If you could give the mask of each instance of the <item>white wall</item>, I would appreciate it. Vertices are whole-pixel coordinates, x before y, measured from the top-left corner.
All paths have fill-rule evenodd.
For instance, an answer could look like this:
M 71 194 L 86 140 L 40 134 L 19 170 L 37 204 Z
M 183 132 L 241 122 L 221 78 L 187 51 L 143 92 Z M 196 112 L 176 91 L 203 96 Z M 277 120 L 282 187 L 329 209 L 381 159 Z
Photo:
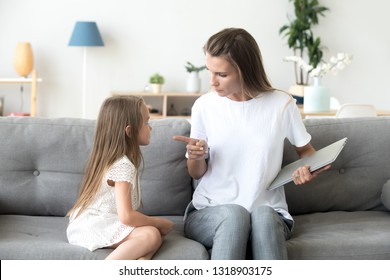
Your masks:
M 79 20 L 96 21 L 105 43 L 105 48 L 88 48 L 87 63 L 87 118 L 96 118 L 101 102 L 114 90 L 142 91 L 152 73 L 159 72 L 166 77 L 165 91 L 185 91 L 187 73 L 184 66 L 187 60 L 199 66 L 205 62 L 202 47 L 209 36 L 225 27 L 241 27 L 247 29 L 257 40 L 261 48 L 265 65 L 274 86 L 287 90 L 294 78 L 292 65 L 283 61 L 283 57 L 291 54 L 284 39 L 278 33 L 279 28 L 287 22 L 287 14 L 293 14 L 292 2 L 284 0 L 84 0 L 0 0 L 0 77 L 17 77 L 13 64 L 13 54 L 18 41 L 28 41 L 32 43 L 35 60 L 35 67 L 43 81 L 39 86 L 37 115 L 45 117 L 81 117 L 81 105 L 83 53 L 80 47 L 67 47 L 75 22 Z M 354 62 L 336 76 L 327 76 L 323 81 L 341 102 L 359 102 L 370 103 L 381 109 L 390 109 L 390 90 L 387 82 L 390 77 L 390 34 L 387 29 L 390 24 L 390 2 L 386 0 L 320 0 L 321 4 L 331 9 L 315 30 L 327 47 L 325 58 L 338 52 L 348 52 L 354 56 Z M 19 111 L 21 99 L 18 85 L 0 85 L 0 95 L 5 97 L 6 112 Z M 201 74 L 203 92 L 208 89 L 208 73 L 204 70 Z M 25 111 L 29 111 L 29 90 L 26 86 L 23 98 Z

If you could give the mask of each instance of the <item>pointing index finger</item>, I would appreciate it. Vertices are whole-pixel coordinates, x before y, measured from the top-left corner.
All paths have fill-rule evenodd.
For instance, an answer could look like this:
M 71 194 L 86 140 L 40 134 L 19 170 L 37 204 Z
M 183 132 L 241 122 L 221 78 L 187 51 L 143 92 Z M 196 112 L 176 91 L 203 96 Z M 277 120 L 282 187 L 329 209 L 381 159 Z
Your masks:
M 179 135 L 177 136 L 173 136 L 173 140 L 180 141 L 190 144 L 191 144 L 198 141 L 197 139 L 192 138 L 184 136 Z
M 189 144 L 193 144 L 197 142 L 199 140 L 197 139 L 191 138 L 186 136 L 180 135 L 175 135 L 174 137 L 173 135 L 173 140 L 184 142 Z

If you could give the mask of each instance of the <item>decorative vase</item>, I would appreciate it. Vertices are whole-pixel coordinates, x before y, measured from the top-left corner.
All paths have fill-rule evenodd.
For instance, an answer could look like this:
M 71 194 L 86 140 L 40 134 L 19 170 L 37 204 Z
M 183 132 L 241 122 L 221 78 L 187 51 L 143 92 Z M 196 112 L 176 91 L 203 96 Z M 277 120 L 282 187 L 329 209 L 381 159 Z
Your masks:
M 308 113 L 313 112 L 323 112 L 330 111 L 330 93 L 329 88 L 325 87 L 320 84 L 320 78 L 314 76 L 313 81 L 314 81 L 313 86 L 306 86 L 304 89 L 304 101 L 303 106 L 304 112 Z
M 162 88 L 162 84 L 151 84 L 153 94 L 154 93 L 160 93 Z
M 200 91 L 201 85 L 201 81 L 199 77 L 198 72 L 193 71 L 195 72 L 190 72 L 188 77 L 187 80 L 187 92 L 192 93 L 199 93 Z
M 34 61 L 32 49 L 31 44 L 28 42 L 19 42 L 15 51 L 14 62 L 14 67 L 17 73 L 21 76 L 26 77 L 32 72 L 34 65 Z

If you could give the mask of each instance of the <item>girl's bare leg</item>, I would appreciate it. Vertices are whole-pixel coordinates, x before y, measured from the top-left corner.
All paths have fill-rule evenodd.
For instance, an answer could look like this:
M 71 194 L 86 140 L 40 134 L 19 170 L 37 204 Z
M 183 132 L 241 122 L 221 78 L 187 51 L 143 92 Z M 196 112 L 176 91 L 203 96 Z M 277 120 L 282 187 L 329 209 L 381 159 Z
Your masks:
M 119 243 L 110 247 L 115 249 L 111 254 L 107 256 L 106 260 L 126 260 L 147 259 L 151 259 L 154 254 L 162 244 L 162 238 L 158 229 L 154 227 L 150 226 L 142 226 L 134 229 L 124 240 Z
M 157 249 L 148 254 L 137 259 L 138 260 L 148 260 L 152 259 L 152 258 L 156 252 L 157 252 L 158 248 Z

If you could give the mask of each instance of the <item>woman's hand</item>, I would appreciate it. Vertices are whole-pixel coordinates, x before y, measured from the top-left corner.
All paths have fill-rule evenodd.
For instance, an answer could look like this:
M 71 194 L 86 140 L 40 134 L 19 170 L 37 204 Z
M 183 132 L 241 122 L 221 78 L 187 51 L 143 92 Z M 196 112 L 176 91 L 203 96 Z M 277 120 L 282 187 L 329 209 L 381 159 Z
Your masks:
M 311 181 L 312 180 L 320 173 L 324 171 L 329 169 L 331 166 L 332 165 L 328 165 L 317 170 L 313 172 L 310 172 L 310 166 L 306 165 L 297 169 L 292 175 L 293 180 L 296 185 L 301 185 Z
M 207 159 L 208 157 L 208 145 L 206 141 L 187 137 L 185 136 L 174 136 L 173 139 L 177 141 L 181 141 L 187 143 L 187 146 L 186 146 L 188 154 L 188 159 L 196 160 L 200 160 Z
M 173 136 L 173 140 L 180 141 L 187 143 L 186 147 L 188 156 L 187 164 L 189 173 L 191 177 L 197 180 L 199 179 L 204 175 L 208 168 L 208 164 L 207 160 L 209 156 L 209 151 L 207 142 L 205 140 L 201 140 L 178 135 L 180 136 Z
M 295 171 L 293 172 L 292 177 L 293 180 L 296 185 L 301 185 L 311 181 L 312 180 L 320 173 L 324 171 L 329 169 L 332 165 L 328 165 L 321 168 L 313 172 L 310 172 L 310 166 L 306 165 L 299 168 Z M 311 155 L 316 152 L 315 151 L 314 147 L 309 143 L 302 147 L 295 147 L 295 149 L 298 154 L 300 158 Z

